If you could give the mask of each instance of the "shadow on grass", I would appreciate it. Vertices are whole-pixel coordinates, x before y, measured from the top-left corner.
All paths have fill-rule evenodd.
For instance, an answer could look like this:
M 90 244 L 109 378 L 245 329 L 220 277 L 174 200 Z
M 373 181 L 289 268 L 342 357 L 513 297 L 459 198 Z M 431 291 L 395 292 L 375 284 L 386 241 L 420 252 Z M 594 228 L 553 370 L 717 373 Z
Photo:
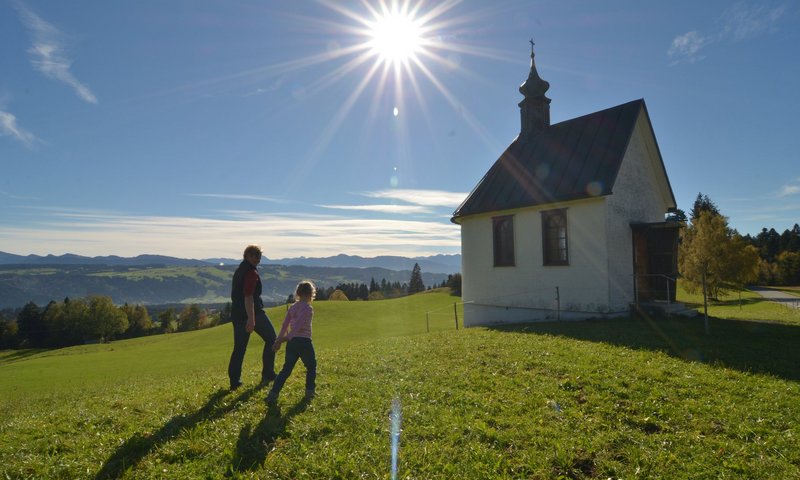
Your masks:
M 282 416 L 280 408 L 277 404 L 269 404 L 264 418 L 254 427 L 249 424 L 245 425 L 240 432 L 230 471 L 227 476 L 233 476 L 234 472 L 254 471 L 261 467 L 278 439 L 285 435 L 286 426 L 292 417 L 306 410 L 309 402 L 303 398 Z
M 27 358 L 38 354 L 47 351 L 47 349 L 24 349 L 0 353 L 0 365 L 5 364 L 11 363 L 23 360 Z
M 693 318 L 677 317 L 655 317 L 646 315 L 641 317 L 564 322 L 549 322 L 493 327 L 492 330 L 538 334 L 546 334 L 604 343 L 632 348 L 662 351 L 672 356 L 686 360 L 719 365 L 745 372 L 768 374 L 794 381 L 800 381 L 800 326 L 763 322 L 722 319 L 709 317 L 709 334 L 705 334 L 704 317 L 698 316 Z
M 193 413 L 176 415 L 169 420 L 156 432 L 137 433 L 122 444 L 104 463 L 100 471 L 95 475 L 95 479 L 112 479 L 121 477 L 123 473 L 137 464 L 146 456 L 158 447 L 179 436 L 183 431 L 192 429 L 202 422 L 220 418 L 237 407 L 237 405 L 248 400 L 261 387 L 253 386 L 233 398 L 223 401 L 229 391 L 228 389 L 220 389 L 211 394 L 204 405 Z

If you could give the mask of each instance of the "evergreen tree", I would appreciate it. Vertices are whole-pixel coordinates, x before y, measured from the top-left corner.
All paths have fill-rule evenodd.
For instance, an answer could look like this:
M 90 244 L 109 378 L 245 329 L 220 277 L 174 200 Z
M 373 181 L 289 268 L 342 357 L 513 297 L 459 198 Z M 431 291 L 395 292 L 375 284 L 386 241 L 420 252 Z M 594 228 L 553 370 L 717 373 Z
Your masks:
M 417 293 L 425 291 L 425 286 L 422 279 L 421 269 L 416 262 L 413 267 L 409 284 L 408 289 L 408 293 L 411 294 Z
M 47 334 L 42 319 L 42 313 L 39 307 L 35 303 L 31 301 L 24 306 L 17 316 L 18 336 L 23 345 L 29 348 L 40 347 L 44 345 L 44 340 Z
M 800 252 L 800 225 L 796 224 L 795 223 L 791 231 L 791 237 L 789 241 L 786 249 L 790 252 Z
M 457 296 L 461 296 L 461 291 L 462 277 L 460 273 L 456 273 L 448 276 L 446 286 L 451 289 L 451 294 Z
M 685 211 L 676 207 L 675 211 L 669 213 L 666 218 L 666 221 L 679 222 L 687 222 L 687 217 Z
M 328 291 L 326 288 L 319 286 L 316 291 L 315 300 L 319 301 L 320 300 L 327 300 L 328 298 Z
M 715 215 L 720 215 L 720 211 L 714 202 L 710 200 L 708 196 L 701 193 L 698 193 L 690 213 L 691 217 L 691 222 L 695 222 L 699 218 L 701 213 L 705 211 L 711 213 Z
M 774 228 L 767 229 L 763 228 L 760 234 L 756 237 L 759 247 L 761 257 L 770 262 L 774 262 L 780 252 L 780 236 Z

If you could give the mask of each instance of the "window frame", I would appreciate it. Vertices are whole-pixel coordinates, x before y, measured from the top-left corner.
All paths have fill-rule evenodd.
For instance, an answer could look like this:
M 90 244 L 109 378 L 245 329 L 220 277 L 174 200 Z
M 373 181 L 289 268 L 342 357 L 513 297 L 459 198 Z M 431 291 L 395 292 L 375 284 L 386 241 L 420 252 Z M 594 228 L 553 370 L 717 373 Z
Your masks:
M 542 225 L 542 244 L 543 266 L 569 266 L 569 240 L 567 210 L 566 208 L 541 211 Z M 552 223 L 557 220 L 561 220 L 562 225 L 553 225 Z M 552 231 L 556 231 L 555 236 L 551 235 Z
M 492 217 L 492 231 L 493 257 L 494 267 L 516 267 L 515 250 L 514 215 L 503 215 L 501 216 Z M 510 225 L 510 231 L 504 232 L 499 230 L 504 225 Z

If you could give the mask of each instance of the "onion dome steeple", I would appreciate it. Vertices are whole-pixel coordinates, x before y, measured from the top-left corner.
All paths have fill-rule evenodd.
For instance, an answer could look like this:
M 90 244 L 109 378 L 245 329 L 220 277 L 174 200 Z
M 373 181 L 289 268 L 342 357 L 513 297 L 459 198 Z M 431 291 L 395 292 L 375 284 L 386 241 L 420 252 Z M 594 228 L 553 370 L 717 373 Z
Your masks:
M 520 135 L 523 139 L 531 137 L 546 127 L 550 125 L 550 104 L 551 100 L 544 95 L 549 88 L 549 83 L 541 78 L 537 72 L 534 59 L 535 55 L 533 49 L 534 43 L 531 38 L 531 63 L 530 70 L 527 80 L 518 88 L 525 98 L 519 104 L 521 116 L 521 128 Z

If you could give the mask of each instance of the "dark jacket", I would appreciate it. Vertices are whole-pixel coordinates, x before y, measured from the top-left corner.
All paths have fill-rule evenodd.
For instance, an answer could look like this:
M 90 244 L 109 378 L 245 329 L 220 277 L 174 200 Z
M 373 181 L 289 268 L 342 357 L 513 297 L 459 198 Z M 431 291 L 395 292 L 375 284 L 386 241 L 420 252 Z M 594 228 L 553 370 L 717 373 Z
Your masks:
M 247 261 L 243 260 L 235 271 L 232 282 L 231 297 L 232 304 L 231 313 L 231 319 L 234 321 L 247 321 L 247 316 L 244 301 L 244 286 L 245 278 L 251 270 L 256 270 L 256 267 L 252 265 Z M 263 303 L 261 299 L 262 287 L 261 281 L 259 275 L 253 297 L 254 301 L 254 309 L 263 309 Z

